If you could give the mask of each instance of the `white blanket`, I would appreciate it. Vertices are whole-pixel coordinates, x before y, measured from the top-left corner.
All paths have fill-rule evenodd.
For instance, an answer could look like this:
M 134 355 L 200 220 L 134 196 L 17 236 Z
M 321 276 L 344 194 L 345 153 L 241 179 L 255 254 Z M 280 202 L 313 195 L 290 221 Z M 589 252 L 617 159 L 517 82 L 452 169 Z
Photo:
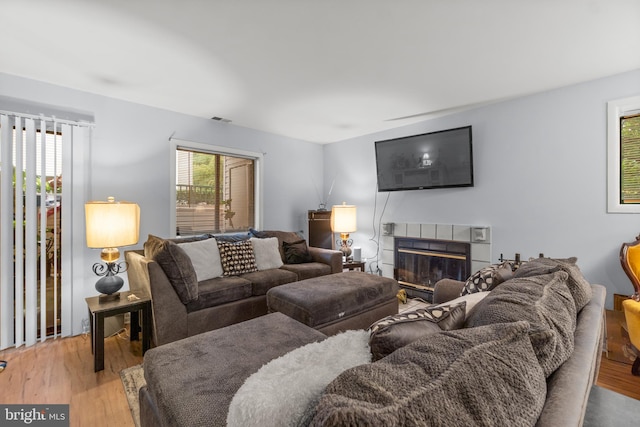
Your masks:
M 342 372 L 352 367 L 372 362 L 368 341 L 369 333 L 363 330 L 344 332 L 317 343 L 312 343 L 294 350 L 266 364 L 246 380 L 232 399 L 227 418 L 228 427 L 271 426 L 276 427 L 305 425 L 310 422 L 315 406 L 326 386 Z

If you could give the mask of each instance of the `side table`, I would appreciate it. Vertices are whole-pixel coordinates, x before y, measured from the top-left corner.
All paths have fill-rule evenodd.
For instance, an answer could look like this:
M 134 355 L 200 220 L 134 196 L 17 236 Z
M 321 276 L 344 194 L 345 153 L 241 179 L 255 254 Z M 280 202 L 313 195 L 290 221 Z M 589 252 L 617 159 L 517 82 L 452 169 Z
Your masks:
M 150 347 L 151 313 L 151 300 L 149 296 L 140 292 L 134 294 L 140 299 L 129 301 L 128 296 L 134 292 L 128 291 L 120 293 L 120 299 L 100 303 L 98 296 L 86 298 L 89 314 L 91 334 L 92 350 L 94 357 L 94 371 L 97 372 L 104 369 L 104 318 L 128 312 L 132 314 L 131 329 L 131 341 L 137 340 L 137 328 L 138 323 L 133 319 L 137 319 L 140 312 L 142 315 L 142 349 L 143 355 Z
M 359 268 L 360 271 L 365 272 L 365 263 L 363 262 L 348 261 L 343 263 L 343 270 L 346 269 L 351 271 Z

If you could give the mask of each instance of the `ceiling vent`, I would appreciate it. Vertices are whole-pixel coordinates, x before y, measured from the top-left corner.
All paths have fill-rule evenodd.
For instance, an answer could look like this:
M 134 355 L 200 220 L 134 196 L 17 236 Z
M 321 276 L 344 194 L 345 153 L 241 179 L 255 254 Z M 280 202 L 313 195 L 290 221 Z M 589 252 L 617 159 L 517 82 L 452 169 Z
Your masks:
M 229 123 L 232 121 L 229 119 L 223 118 L 215 116 L 210 119 L 224 123 Z

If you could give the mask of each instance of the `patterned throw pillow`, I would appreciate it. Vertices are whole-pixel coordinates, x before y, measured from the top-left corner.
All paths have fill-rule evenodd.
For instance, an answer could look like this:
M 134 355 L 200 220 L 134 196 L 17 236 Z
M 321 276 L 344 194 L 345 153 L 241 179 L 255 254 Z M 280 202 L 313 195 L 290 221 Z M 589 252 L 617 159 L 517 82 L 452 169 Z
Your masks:
M 369 343 L 374 361 L 382 358 L 402 347 L 427 335 L 439 332 L 443 330 L 451 330 L 460 328 L 464 324 L 466 301 L 457 304 L 449 305 L 431 306 L 413 311 L 385 317 L 369 327 L 370 335 Z
M 500 264 L 494 264 L 481 269 L 467 279 L 461 292 L 461 296 L 478 292 L 486 292 L 491 290 L 501 283 L 509 279 L 513 276 L 513 267 L 511 263 L 507 261 Z
M 252 243 L 248 240 L 236 242 L 218 242 L 218 246 L 220 254 L 221 262 L 224 276 L 231 276 L 258 271 Z

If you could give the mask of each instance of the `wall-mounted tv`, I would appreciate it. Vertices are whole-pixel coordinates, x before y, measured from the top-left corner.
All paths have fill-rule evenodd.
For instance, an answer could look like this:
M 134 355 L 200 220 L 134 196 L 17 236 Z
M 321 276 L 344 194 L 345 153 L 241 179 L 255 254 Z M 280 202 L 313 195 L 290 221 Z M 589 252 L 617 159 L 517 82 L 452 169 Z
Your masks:
M 458 128 L 386 140 L 376 141 L 375 146 L 378 192 L 440 188 L 451 187 L 470 187 L 474 186 L 472 143 L 472 126 Z

